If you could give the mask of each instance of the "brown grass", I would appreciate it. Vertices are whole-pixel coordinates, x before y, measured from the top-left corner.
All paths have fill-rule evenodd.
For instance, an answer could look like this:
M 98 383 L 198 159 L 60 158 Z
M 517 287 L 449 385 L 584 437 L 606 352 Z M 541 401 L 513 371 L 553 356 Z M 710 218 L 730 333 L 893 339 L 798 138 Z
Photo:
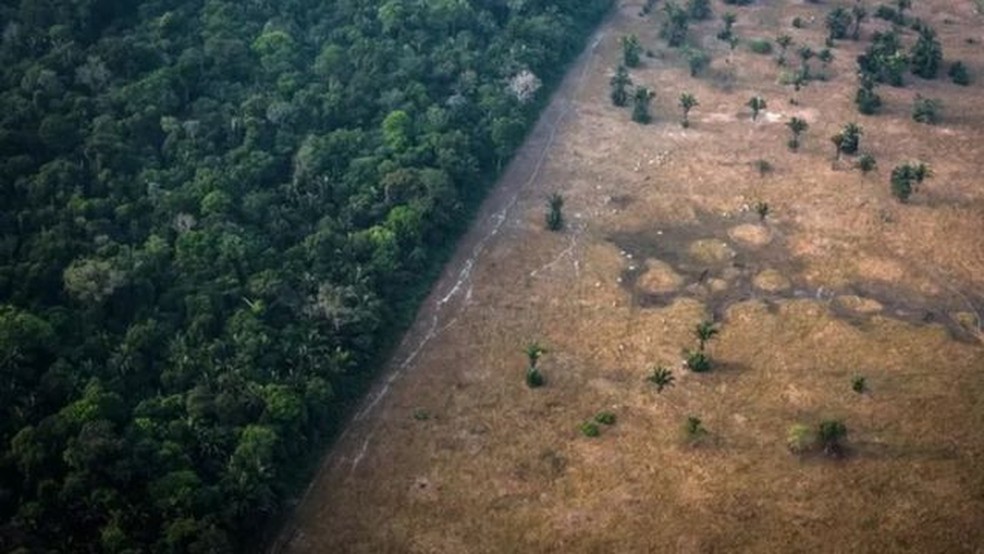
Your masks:
M 984 352 L 973 336 L 984 291 L 984 204 L 979 175 L 984 125 L 980 82 L 968 87 L 910 77 L 905 89 L 881 88 L 886 113 L 867 118 L 854 110 L 854 59 L 867 42 L 839 41 L 828 81 L 810 83 L 791 106 L 772 58 L 737 48 L 729 65 L 726 46 L 712 38 L 720 22 L 703 23 L 694 31 L 715 54 L 709 78 L 691 79 L 677 54 L 657 40 L 655 24 L 637 17 L 639 5 L 627 4 L 606 24 L 597 49 L 574 68 L 544 119 L 556 122 L 566 98 L 574 100 L 552 143 L 547 122 L 530 138 L 433 294 L 376 394 L 386 391 L 333 448 L 280 546 L 290 552 L 978 552 L 984 541 Z M 633 81 L 656 90 L 655 123 L 642 127 L 608 102 L 608 77 L 618 58 L 618 36 L 635 31 L 658 55 L 632 74 Z M 774 36 L 782 30 L 819 50 L 825 6 L 775 1 L 737 10 L 740 37 Z M 981 20 L 970 2 L 920 1 L 913 11 L 939 31 L 947 59 L 962 59 L 984 81 L 984 57 L 963 39 L 980 36 Z M 849 429 L 849 455 L 842 460 L 792 456 L 785 448 L 787 428 L 796 422 L 814 425 L 826 417 L 843 418 Z M 679 369 L 683 347 L 693 346 L 692 327 L 716 308 L 722 313 L 721 333 L 708 347 L 718 367 L 701 376 Z M 829 137 L 849 120 L 863 125 L 862 150 L 877 156 L 879 170 L 864 178 L 845 161 L 835 168 Z M 678 292 L 651 305 L 632 287 L 631 272 L 668 263 L 686 280 Z M 890 197 L 887 176 L 896 162 L 926 160 L 936 173 L 907 206 Z M 524 345 L 537 338 L 551 350 L 541 361 L 548 386 L 531 391 L 523 384 Z M 944 99 L 944 120 L 933 128 L 910 121 L 909 110 L 915 93 Z M 696 260 L 686 251 L 705 229 L 704 239 L 726 240 L 738 260 Z M 564 193 L 568 228 L 560 234 L 542 229 L 546 197 L 555 190 Z M 654 251 L 681 253 L 658 263 L 612 242 L 618 236 L 652 237 Z M 581 436 L 577 425 L 604 408 L 617 414 L 619 421 L 594 440 Z M 795 114 L 811 122 L 798 154 L 787 151 L 785 120 Z M 659 395 L 644 379 L 655 364 L 674 366 L 677 383 Z M 686 444 L 681 426 L 690 414 L 701 417 L 711 435 L 697 447 Z M 695 94 L 701 105 L 691 113 L 692 129 L 680 129 L 677 99 L 684 90 Z M 760 199 L 771 204 L 766 245 L 751 207 Z M 767 98 L 770 108 L 753 123 L 744 104 L 753 93 Z M 851 392 L 850 378 L 864 374 L 871 391 L 862 395 Z M 799 31 L 788 24 L 796 14 L 815 23 Z M 768 290 L 778 276 L 793 284 L 787 292 Z M 761 177 L 753 162 L 767 159 L 775 170 Z M 433 415 L 424 422 L 412 417 L 419 408 Z M 866 23 L 864 39 L 884 22 Z M 543 168 L 529 177 L 546 146 Z M 693 277 L 705 265 L 707 280 Z M 492 214 L 506 214 L 500 228 Z

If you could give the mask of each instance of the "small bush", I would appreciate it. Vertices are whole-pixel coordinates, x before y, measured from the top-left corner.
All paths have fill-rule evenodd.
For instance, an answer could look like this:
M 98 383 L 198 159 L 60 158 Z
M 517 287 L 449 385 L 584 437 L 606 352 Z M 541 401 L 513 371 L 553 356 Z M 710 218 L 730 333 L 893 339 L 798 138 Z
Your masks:
M 863 133 L 863 129 L 858 125 L 854 123 L 847 123 L 844 127 L 841 133 L 841 141 L 839 147 L 840 152 L 851 155 L 856 154 L 860 145 L 860 138 Z
M 868 153 L 864 153 L 858 160 L 858 166 L 861 171 L 866 174 L 872 171 L 876 168 L 877 163 L 875 157 Z
M 912 110 L 912 118 L 919 123 L 934 124 L 938 122 L 940 117 L 940 111 L 942 108 L 942 102 L 937 99 L 929 99 L 917 94 Z
M 895 9 L 886 5 L 879 5 L 875 12 L 875 17 L 891 22 L 902 23 L 903 20 Z
M 710 359 L 704 351 L 700 350 L 686 352 L 686 357 L 685 364 L 687 368 L 694 372 L 700 373 L 710 371 L 712 368 L 712 364 Z
M 811 430 L 808 426 L 800 424 L 794 424 L 788 429 L 787 436 L 787 446 L 791 452 L 798 454 L 804 453 L 812 449 L 815 444 L 815 438 Z
M 553 193 L 548 200 L 548 210 L 545 217 L 546 225 L 547 229 L 551 231 L 558 231 L 562 229 L 564 224 L 562 209 L 564 201 L 562 196 L 558 193 Z
M 865 392 L 867 388 L 866 383 L 866 377 L 859 375 L 857 375 L 851 378 L 851 387 L 853 391 L 859 394 Z
M 953 83 L 963 86 L 966 86 L 970 84 L 970 78 L 968 70 L 965 64 L 960 61 L 955 61 L 950 67 L 948 71 L 948 75 L 951 79 Z
M 804 23 L 802 19 L 802 18 L 797 16 L 793 18 L 792 22 L 792 26 L 795 28 L 800 29 L 805 27 Z
M 767 39 L 762 38 L 758 39 L 753 39 L 748 42 L 749 50 L 756 54 L 767 55 L 771 54 L 773 51 L 773 44 Z
M 754 161 L 754 165 L 760 175 L 764 177 L 767 174 L 773 171 L 773 166 L 769 161 L 762 159 Z
M 817 438 L 825 453 L 832 456 L 841 456 L 843 448 L 842 441 L 847 437 L 848 431 L 846 426 L 841 420 L 824 420 L 819 424 Z
M 413 418 L 418 421 L 424 421 L 429 420 L 431 416 L 429 412 L 422 408 L 418 408 L 413 411 Z
M 525 379 L 526 383 L 529 388 L 537 388 L 542 387 L 545 383 L 545 379 L 539 369 L 532 367 L 526 369 Z
M 766 202 L 760 201 L 755 203 L 754 209 L 760 220 L 764 222 L 766 218 L 770 212 L 770 205 Z
M 690 442 L 694 443 L 699 441 L 709 433 L 704 426 L 701 419 L 695 416 L 688 416 L 684 426 L 685 435 Z
M 584 421 L 579 427 L 582 434 L 587 437 L 598 437 L 600 434 L 600 430 L 599 425 L 592 421 Z
M 616 421 L 616 416 L 614 413 L 607 411 L 602 411 L 594 416 L 594 422 L 600 424 L 609 425 L 613 425 Z
M 687 60 L 691 77 L 695 77 L 702 71 L 710 65 L 711 58 L 705 51 L 696 49 L 688 49 L 683 52 Z

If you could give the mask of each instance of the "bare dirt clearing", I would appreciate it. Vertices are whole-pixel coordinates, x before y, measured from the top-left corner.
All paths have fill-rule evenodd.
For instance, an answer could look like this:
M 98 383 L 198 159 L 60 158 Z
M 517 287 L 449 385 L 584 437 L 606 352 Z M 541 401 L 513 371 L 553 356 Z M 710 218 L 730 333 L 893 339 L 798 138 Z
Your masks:
M 693 80 L 678 53 L 665 47 L 652 20 L 637 17 L 641 5 L 626 3 L 605 25 L 564 82 L 529 140 L 488 200 L 385 375 L 328 457 L 279 547 L 290 552 L 709 552 L 717 551 L 974 552 L 984 544 L 984 352 L 979 341 L 984 294 L 984 192 L 979 177 L 984 128 L 980 80 L 968 87 L 908 76 L 905 89 L 879 88 L 886 108 L 877 116 L 859 116 L 853 103 L 855 59 L 883 20 L 868 21 L 860 42 L 838 41 L 827 82 L 811 82 L 790 106 L 773 58 L 738 48 L 729 59 L 727 45 L 714 39 L 720 20 L 692 27 L 715 58 L 706 76 Z M 790 33 L 797 43 L 823 48 L 825 5 L 772 3 L 737 9 L 736 33 L 744 39 Z M 982 21 L 969 2 L 928 1 L 912 9 L 938 30 L 947 60 L 963 59 L 975 76 L 984 74 L 979 45 Z M 656 90 L 653 124 L 640 126 L 608 101 L 609 78 L 620 57 L 618 38 L 633 31 L 655 55 L 632 72 L 633 81 Z M 813 424 L 823 417 L 841 417 L 849 428 L 850 457 L 842 461 L 792 456 L 786 449 L 786 428 L 795 423 Z M 877 157 L 879 169 L 864 178 L 846 159 L 835 164 L 829 137 L 851 120 L 863 126 L 862 150 Z M 713 315 L 722 331 L 709 346 L 716 368 L 696 375 L 678 367 L 696 322 Z M 907 206 L 889 194 L 888 175 L 894 164 L 925 160 L 935 173 Z M 531 390 L 523 383 L 523 345 L 536 338 L 550 349 L 541 362 L 548 386 Z M 932 128 L 913 122 L 908 113 L 916 92 L 944 100 L 944 121 Z M 555 190 L 564 194 L 567 225 L 561 234 L 543 230 L 546 197 Z M 602 409 L 614 412 L 619 420 L 594 440 L 580 435 L 578 425 Z M 700 416 L 711 435 L 697 448 L 683 443 L 681 428 L 688 415 Z M 811 123 L 798 154 L 788 151 L 786 120 L 795 114 Z M 644 378 L 657 363 L 674 367 L 676 385 L 659 394 Z M 700 99 L 689 129 L 681 129 L 676 99 L 686 90 Z M 768 99 L 768 111 L 753 122 L 744 104 L 753 93 Z M 868 393 L 850 391 L 854 374 L 867 377 Z M 751 206 L 768 201 L 772 213 L 761 223 Z M 789 27 L 792 17 L 815 18 L 804 30 Z M 761 175 L 754 164 L 762 158 L 774 169 Z

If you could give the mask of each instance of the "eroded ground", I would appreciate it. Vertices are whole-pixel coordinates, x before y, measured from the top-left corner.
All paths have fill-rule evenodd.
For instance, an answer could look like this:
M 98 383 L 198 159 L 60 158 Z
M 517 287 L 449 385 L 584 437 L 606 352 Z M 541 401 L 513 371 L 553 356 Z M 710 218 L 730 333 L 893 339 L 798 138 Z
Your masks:
M 927 1 L 912 9 L 939 32 L 947 60 L 963 59 L 979 79 L 969 87 L 909 77 L 905 89 L 878 88 L 887 106 L 875 117 L 856 114 L 854 60 L 885 21 L 867 21 L 861 42 L 838 41 L 827 82 L 813 82 L 797 93 L 778 84 L 774 60 L 739 47 L 729 58 L 727 45 L 714 39 L 719 20 L 692 28 L 715 58 L 707 76 L 692 80 L 678 54 L 657 39 L 656 24 L 638 16 L 639 4 L 623 3 L 570 73 L 530 139 L 495 190 L 378 386 L 328 457 L 279 547 L 288 552 L 904 552 L 975 552 L 984 545 L 984 359 L 979 322 L 984 300 L 984 192 L 980 176 L 984 130 L 982 19 L 969 1 Z M 790 33 L 796 42 L 822 49 L 826 5 L 762 1 L 763 6 L 738 8 L 737 34 L 744 39 Z M 608 101 L 608 80 L 619 57 L 618 37 L 634 31 L 654 54 L 631 77 L 656 91 L 654 124 L 638 126 Z M 794 423 L 814 424 L 824 417 L 842 418 L 849 428 L 850 455 L 844 460 L 792 456 L 786 449 L 786 430 Z M 715 371 L 695 375 L 680 368 L 682 348 L 692 346 L 692 326 L 707 316 L 720 321 L 721 334 L 710 343 Z M 864 127 L 861 150 L 877 157 L 878 170 L 863 178 L 847 158 L 835 162 L 829 137 L 851 120 Z M 906 206 L 889 194 L 890 168 L 909 160 L 927 161 L 935 173 Z M 537 339 L 550 349 L 541 362 L 548 386 L 533 391 L 524 385 L 524 344 Z M 912 122 L 908 113 L 916 93 L 944 100 L 944 121 L 933 127 Z M 545 197 L 556 190 L 564 195 L 567 226 L 561 234 L 543 230 Z M 580 435 L 578 424 L 605 408 L 619 420 L 594 440 Z M 644 378 L 656 363 L 675 367 L 676 385 L 659 394 Z M 700 416 L 711 435 L 696 448 L 683 441 L 681 428 L 688 415 Z M 810 121 L 799 153 L 788 152 L 786 120 L 794 114 Z M 677 97 L 686 90 L 700 100 L 687 130 L 680 128 Z M 753 93 L 763 95 L 770 106 L 754 123 L 744 104 Z M 849 386 L 853 374 L 866 375 L 869 391 L 858 395 Z M 767 201 L 772 211 L 763 223 L 751 207 Z M 804 30 L 788 26 L 797 14 L 811 22 Z M 773 165 L 763 176 L 754 165 L 761 158 Z

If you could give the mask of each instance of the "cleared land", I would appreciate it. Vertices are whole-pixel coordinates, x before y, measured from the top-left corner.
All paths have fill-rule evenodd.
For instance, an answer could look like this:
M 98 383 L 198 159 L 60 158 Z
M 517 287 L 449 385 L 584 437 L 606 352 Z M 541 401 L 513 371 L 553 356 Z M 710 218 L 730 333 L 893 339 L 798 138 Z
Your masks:
M 705 76 L 693 79 L 677 51 L 665 47 L 653 18 L 639 18 L 639 3 L 623 3 L 573 68 L 536 129 L 488 201 L 377 388 L 329 455 L 279 547 L 292 552 L 616 552 L 675 551 L 974 552 L 984 544 L 984 364 L 979 311 L 984 305 L 984 196 L 979 175 L 984 148 L 984 107 L 979 80 L 967 88 L 908 76 L 906 88 L 879 87 L 885 106 L 878 116 L 859 116 L 854 105 L 856 57 L 885 21 L 869 19 L 858 42 L 838 41 L 826 82 L 814 81 L 798 93 L 778 83 L 775 59 L 715 40 L 724 6 L 714 4 L 716 19 L 690 29 L 714 58 Z M 827 5 L 769 2 L 737 9 L 736 34 L 744 40 L 790 33 L 796 43 L 822 49 Z M 962 59 L 976 76 L 984 75 L 981 17 L 972 2 L 921 1 L 911 11 L 938 31 L 947 60 Z M 631 72 L 633 81 L 656 90 L 653 124 L 636 125 L 608 100 L 609 78 L 620 57 L 619 36 L 632 32 L 655 54 Z M 794 423 L 814 424 L 827 416 L 842 419 L 850 429 L 845 460 L 794 456 L 786 448 L 787 429 Z M 680 368 L 682 348 L 693 346 L 692 327 L 707 316 L 718 319 L 721 333 L 709 346 L 716 368 L 698 375 Z M 879 169 L 863 177 L 848 157 L 836 163 L 829 137 L 851 120 L 864 127 L 861 150 L 877 157 Z M 906 206 L 892 198 L 887 181 L 892 166 L 911 160 L 926 161 L 935 173 Z M 523 383 L 524 345 L 538 339 L 550 349 L 541 362 L 548 386 L 531 390 Z M 915 94 L 943 99 L 943 120 L 933 127 L 911 121 L 910 110 Z M 561 191 L 568 225 L 560 234 L 543 229 L 546 196 Z M 617 414 L 618 422 L 593 439 L 582 436 L 577 426 L 603 409 Z M 657 363 L 673 367 L 677 383 L 659 395 L 644 378 Z M 710 434 L 698 447 L 684 441 L 682 427 L 688 415 L 700 416 Z M 810 124 L 797 154 L 786 149 L 789 116 L 805 118 Z M 686 90 L 698 98 L 690 129 L 681 129 L 676 99 Z M 754 123 L 744 103 L 755 93 L 767 99 L 769 107 Z M 751 206 L 767 201 L 772 211 L 762 224 Z M 867 377 L 867 393 L 850 390 L 855 374 Z M 761 175 L 755 161 L 762 159 L 774 169 Z M 789 26 L 796 15 L 808 23 L 802 30 Z

